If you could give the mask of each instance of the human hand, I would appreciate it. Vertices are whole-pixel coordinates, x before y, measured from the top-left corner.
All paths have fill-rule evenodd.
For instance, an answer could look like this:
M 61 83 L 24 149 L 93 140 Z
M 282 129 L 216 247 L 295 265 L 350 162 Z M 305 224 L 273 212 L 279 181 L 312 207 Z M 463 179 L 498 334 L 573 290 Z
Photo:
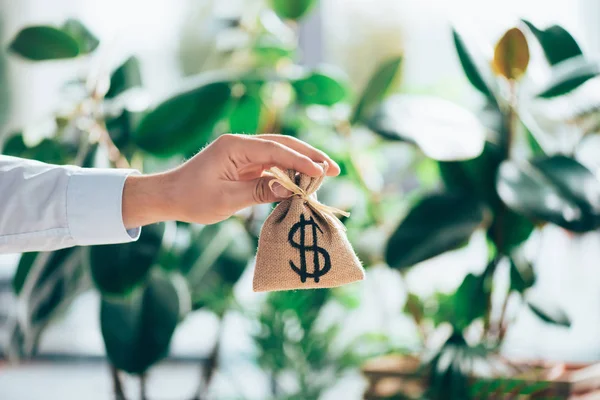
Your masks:
M 142 176 L 129 176 L 126 181 L 123 193 L 123 220 L 127 229 L 167 220 L 175 220 L 205 224 L 215 223 L 228 218 L 241 209 L 258 204 L 279 201 L 289 196 L 291 193 L 278 184 L 273 184 L 273 190 L 268 186 L 272 177 L 262 175 L 265 171 L 274 166 L 284 170 L 291 169 L 314 177 L 322 175 L 323 169 L 317 163 L 326 161 L 329 165 L 326 175 L 335 176 L 340 173 L 339 166 L 326 154 L 299 140 L 289 136 L 269 134 L 251 136 L 227 134 L 221 136 L 191 159 L 179 167 L 165 173 Z

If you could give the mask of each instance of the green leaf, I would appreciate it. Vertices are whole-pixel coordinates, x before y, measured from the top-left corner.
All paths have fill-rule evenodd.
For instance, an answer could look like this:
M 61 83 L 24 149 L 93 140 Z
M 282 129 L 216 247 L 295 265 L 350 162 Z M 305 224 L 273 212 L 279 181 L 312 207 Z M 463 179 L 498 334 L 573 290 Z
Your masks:
M 454 332 L 438 352 L 436 352 L 433 358 L 427 362 L 430 372 L 428 377 L 426 398 L 434 400 L 469 400 L 471 397 L 469 391 L 469 380 L 473 367 L 473 363 L 476 356 L 475 352 L 471 350 L 460 332 Z
M 498 250 L 504 254 L 509 254 L 510 252 L 518 247 L 528 239 L 535 228 L 535 225 L 527 218 L 522 215 L 507 209 L 504 209 L 501 215 L 498 215 L 490 229 L 489 235 L 495 239 L 495 244 Z M 494 232 L 498 232 L 502 237 L 493 236 Z
M 484 148 L 486 133 L 486 129 L 471 112 L 451 102 L 431 96 L 411 95 L 394 95 L 384 100 L 367 123 L 368 127 L 385 138 L 408 141 L 416 144 L 428 157 L 442 161 L 471 159 L 480 155 Z
M 113 72 L 110 78 L 110 86 L 105 98 L 113 98 L 131 88 L 141 86 L 142 82 L 141 77 L 141 72 L 138 58 L 131 56 Z
M 195 152 L 210 141 L 216 124 L 222 119 L 225 110 L 229 104 L 231 92 L 229 82 L 214 81 L 205 83 L 170 98 L 159 105 L 143 117 L 134 133 L 134 140 L 140 148 L 154 155 L 164 157 L 179 154 L 186 154 Z
M 19 322 L 28 328 L 23 331 L 24 339 L 16 343 L 22 348 L 12 349 L 19 353 L 28 355 L 35 351 L 40 336 L 53 318 L 67 307 L 77 295 L 88 288 L 88 282 L 84 273 L 82 252 L 80 248 L 69 248 L 50 253 L 26 253 L 22 256 L 13 280 L 13 288 L 19 297 L 20 307 Z
M 206 226 L 198 233 L 192 237 L 192 243 L 183 256 L 181 262 L 181 271 L 186 278 L 191 289 L 193 306 L 194 309 L 205 307 L 220 315 L 224 313 L 230 304 L 233 288 L 241 276 L 250 260 L 254 255 L 255 247 L 250 237 L 239 221 L 231 219 L 220 223 Z
M 246 93 L 237 100 L 233 108 L 229 117 L 229 121 L 230 131 L 234 133 L 241 133 L 256 134 L 259 130 L 262 104 L 260 98 L 255 95 Z
M 29 148 L 24 142 L 22 134 L 16 134 L 8 138 L 4 144 L 2 154 L 18 157 L 36 160 L 53 164 L 66 164 L 75 156 L 76 150 L 68 147 L 55 140 L 45 138 L 38 145 Z
M 489 86 L 483 78 L 475 62 L 472 54 L 467 47 L 462 36 L 454 29 L 452 29 L 454 42 L 459 59 L 466 76 L 469 81 L 474 87 L 488 98 L 491 99 L 495 99 Z
M 360 97 L 358 102 L 355 107 L 350 121 L 353 125 L 359 122 L 366 122 L 377 105 L 384 99 L 396 77 L 399 72 L 402 60 L 401 56 L 389 59 L 380 65 L 371 77 Z
M 404 269 L 450 250 L 454 250 L 465 244 L 475 230 L 485 225 L 488 218 L 488 212 L 483 204 L 477 199 L 467 194 L 440 193 L 428 195 L 412 208 L 388 241 L 386 251 L 386 261 L 393 268 Z
M 322 68 L 313 71 L 306 76 L 292 81 L 292 85 L 296 92 L 298 103 L 305 105 L 318 104 L 318 105 L 331 106 L 345 100 L 348 94 L 348 90 L 346 77 L 337 71 L 327 70 Z
M 316 3 L 316 0 L 270 0 L 271 6 L 278 16 L 284 19 L 288 19 L 297 20 L 305 16 Z
M 541 30 L 536 27 L 530 22 L 522 18 L 522 22 L 526 24 L 539 42 L 549 63 L 553 65 L 570 58 L 582 55 L 582 51 L 577 43 L 571 35 L 563 28 L 557 25 L 553 25 L 544 30 Z
M 161 247 L 164 231 L 164 224 L 156 224 L 143 227 L 139 240 L 132 243 L 96 246 L 90 247 L 90 260 L 91 274 L 96 287 L 105 295 L 125 295 L 145 280 L 150 269 L 156 260 Z
M 122 299 L 112 299 L 102 298 L 100 309 L 100 322 L 107 355 L 115 367 L 133 374 L 141 374 L 167 354 L 172 336 L 179 320 L 183 304 L 178 288 L 172 280 L 157 273 L 153 273 L 147 283 L 134 292 L 129 297 Z
M 454 302 L 454 320 L 450 321 L 454 326 L 459 331 L 469 326 L 475 319 L 484 317 L 487 311 L 487 297 L 490 291 L 486 282 L 486 278 L 485 274 L 479 276 L 469 273 L 465 278 L 453 296 Z
M 62 26 L 61 30 L 69 35 L 77 42 L 79 49 L 79 54 L 86 54 L 90 53 L 95 50 L 98 46 L 100 42 L 80 21 L 73 19 L 68 19 Z
M 284 42 L 277 36 L 269 34 L 263 34 L 258 37 L 252 48 L 253 52 L 264 65 L 269 66 L 276 64 L 279 60 L 284 58 L 289 59 L 294 59 L 296 47 L 289 43 Z
M 567 328 L 571 326 L 571 321 L 567 314 L 559 307 L 555 304 L 548 304 L 547 302 L 543 303 L 539 303 L 528 300 L 526 303 L 532 312 L 543 321 L 547 323 L 562 326 Z
M 581 68 L 574 68 L 567 73 L 558 75 L 553 79 L 543 88 L 538 92 L 537 97 L 544 98 L 551 98 L 566 94 L 574 90 L 589 80 L 596 77 L 600 74 L 600 68 L 595 63 L 589 63 L 591 64 L 582 65 Z
M 510 290 L 512 290 L 522 294 L 528 289 L 532 287 L 535 283 L 536 279 L 535 273 L 531 264 L 521 256 L 514 255 L 510 257 Z
M 574 159 L 560 155 L 549 157 L 537 158 L 528 163 L 518 163 L 514 161 L 506 161 L 501 165 L 496 182 L 498 193 L 505 204 L 512 209 L 531 218 L 550 222 L 572 231 L 579 232 L 584 232 L 600 228 L 600 183 L 590 171 Z
M 34 61 L 65 59 L 77 57 L 80 53 L 78 42 L 66 32 L 50 26 L 33 26 L 22 29 L 13 40 L 9 47 L 11 51 L 27 59 Z

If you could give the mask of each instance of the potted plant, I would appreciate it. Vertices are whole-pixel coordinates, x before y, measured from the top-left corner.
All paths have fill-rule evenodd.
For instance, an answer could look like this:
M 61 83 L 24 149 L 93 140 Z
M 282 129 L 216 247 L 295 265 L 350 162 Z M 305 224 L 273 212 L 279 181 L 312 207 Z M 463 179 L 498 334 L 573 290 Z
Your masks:
M 484 232 L 488 250 L 487 263 L 465 277 L 453 294 L 439 293 L 425 300 L 412 293 L 408 294 L 404 311 L 411 315 L 421 335 L 422 349 L 409 356 L 394 356 L 376 360 L 365 365 L 363 371 L 371 381 L 368 398 L 431 398 L 438 399 L 499 398 L 521 394 L 539 398 L 565 398 L 577 391 L 598 388 L 596 373 L 584 384 L 580 383 L 581 376 L 534 365 L 521 365 L 505 359 L 498 353 L 514 315 L 506 311 L 509 299 L 516 298 L 545 322 L 568 328 L 570 319 L 551 298 L 534 298 L 531 288 L 536 282 L 536 266 L 523 248 L 532 234 L 546 224 L 558 225 L 575 235 L 599 229 L 600 180 L 589 168 L 595 168 L 579 151 L 581 142 L 597 131 L 597 106 L 584 92 L 583 85 L 598 75 L 598 65 L 585 57 L 576 41 L 564 28 L 554 25 L 542 30 L 524 19 L 519 26 L 506 31 L 493 49 L 493 58 L 488 59 L 455 29 L 452 33 L 458 57 L 469 82 L 485 98 L 486 106 L 479 119 L 489 128 L 480 155 L 468 160 L 436 163 L 443 186 L 440 190 L 421 196 L 410 208 L 387 242 L 384 258 L 390 267 L 404 274 L 416 264 L 465 245 L 476 231 Z M 384 100 L 370 121 L 369 127 L 388 139 L 418 141 L 408 130 L 416 124 L 406 119 L 411 97 L 399 95 Z M 508 291 L 493 283 L 498 269 L 510 268 Z M 527 73 L 533 63 L 547 73 L 541 78 Z M 431 338 L 446 328 L 445 339 L 435 345 Z M 540 58 L 530 57 L 530 48 L 541 47 Z M 492 296 L 502 298 L 498 305 L 492 302 Z M 577 108 L 572 106 L 573 96 L 578 96 Z M 430 157 L 436 150 L 434 145 L 425 155 Z M 458 129 L 448 135 L 464 135 Z M 436 119 L 434 110 L 427 111 Z

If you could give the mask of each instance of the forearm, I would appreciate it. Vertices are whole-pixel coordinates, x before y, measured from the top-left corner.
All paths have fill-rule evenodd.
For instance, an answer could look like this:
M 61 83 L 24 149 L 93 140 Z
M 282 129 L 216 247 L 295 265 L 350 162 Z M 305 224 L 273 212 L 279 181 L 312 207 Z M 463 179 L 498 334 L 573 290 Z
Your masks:
M 145 175 L 132 175 L 128 176 L 125 182 L 122 201 L 122 210 L 123 222 L 127 230 L 163 221 L 176 219 L 174 209 L 172 177 L 168 172 L 163 174 Z

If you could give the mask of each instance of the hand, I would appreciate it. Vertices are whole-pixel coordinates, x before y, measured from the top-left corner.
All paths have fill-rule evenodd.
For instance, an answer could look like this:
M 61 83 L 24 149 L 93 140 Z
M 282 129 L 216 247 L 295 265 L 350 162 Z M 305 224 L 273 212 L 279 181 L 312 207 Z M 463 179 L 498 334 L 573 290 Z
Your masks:
M 324 153 L 301 141 L 289 136 L 270 134 L 251 136 L 227 134 L 221 136 L 194 157 L 176 169 L 161 174 L 127 177 L 123 193 L 123 220 L 127 229 L 167 220 L 175 220 L 205 224 L 215 223 L 228 218 L 239 210 L 257 204 L 274 202 L 290 196 L 290 192 L 275 183 L 271 191 L 269 184 L 271 177 L 262 175 L 265 171 L 274 166 L 284 170 L 291 169 L 315 177 L 323 174 L 323 169 L 316 163 L 326 161 L 329 165 L 326 175 L 335 176 L 340 173 L 339 166 Z

